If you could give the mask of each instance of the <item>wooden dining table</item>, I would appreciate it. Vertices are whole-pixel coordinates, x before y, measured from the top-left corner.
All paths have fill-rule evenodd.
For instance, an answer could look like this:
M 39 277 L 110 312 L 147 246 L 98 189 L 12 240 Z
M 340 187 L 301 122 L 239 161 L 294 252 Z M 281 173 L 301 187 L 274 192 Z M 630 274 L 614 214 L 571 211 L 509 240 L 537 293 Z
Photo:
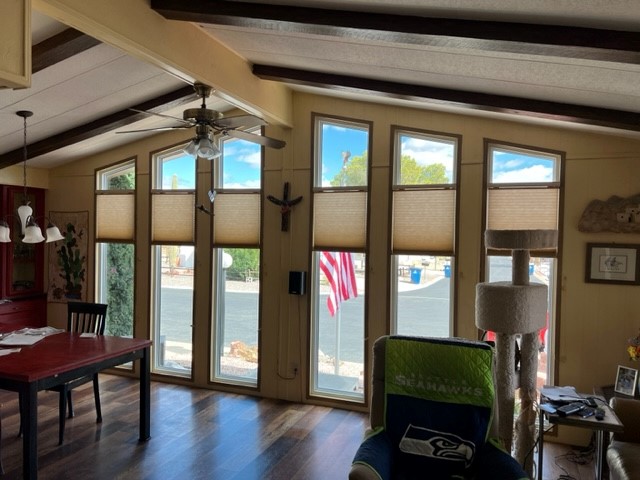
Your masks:
M 20 347 L 20 351 L 0 357 L 0 388 L 17 392 L 21 395 L 23 412 L 22 416 L 23 434 L 23 479 L 37 479 L 38 473 L 37 419 L 38 404 L 37 393 L 81 376 L 91 375 L 106 369 L 139 359 L 140 396 L 139 409 L 139 441 L 147 441 L 150 437 L 150 351 L 151 341 L 144 339 L 128 338 L 100 335 L 92 337 L 85 337 L 74 333 L 62 332 L 46 336 L 33 345 Z

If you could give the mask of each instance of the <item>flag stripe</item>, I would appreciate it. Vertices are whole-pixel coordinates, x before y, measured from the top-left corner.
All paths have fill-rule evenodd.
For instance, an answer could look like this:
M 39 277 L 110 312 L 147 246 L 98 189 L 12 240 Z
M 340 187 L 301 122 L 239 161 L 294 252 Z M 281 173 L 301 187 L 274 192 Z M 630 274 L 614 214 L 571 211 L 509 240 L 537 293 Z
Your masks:
M 354 267 L 351 252 L 321 252 L 319 263 L 320 269 L 324 274 L 329 284 L 330 290 L 327 301 L 327 305 L 330 315 L 334 316 L 340 307 L 340 304 L 348 299 L 357 297 L 357 287 Z

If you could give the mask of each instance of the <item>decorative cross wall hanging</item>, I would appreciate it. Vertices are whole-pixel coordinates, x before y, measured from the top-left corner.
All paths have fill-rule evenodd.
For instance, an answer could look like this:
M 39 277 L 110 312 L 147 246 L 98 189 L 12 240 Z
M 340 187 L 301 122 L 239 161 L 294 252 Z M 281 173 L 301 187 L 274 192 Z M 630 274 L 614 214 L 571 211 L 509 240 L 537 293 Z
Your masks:
M 303 197 L 301 196 L 291 200 L 289 200 L 289 182 L 284 182 L 283 196 L 282 200 L 278 199 L 272 195 L 268 195 L 267 199 L 273 203 L 281 207 L 281 231 L 285 232 L 288 231 L 289 225 L 289 220 L 291 208 L 297 204 L 301 201 Z

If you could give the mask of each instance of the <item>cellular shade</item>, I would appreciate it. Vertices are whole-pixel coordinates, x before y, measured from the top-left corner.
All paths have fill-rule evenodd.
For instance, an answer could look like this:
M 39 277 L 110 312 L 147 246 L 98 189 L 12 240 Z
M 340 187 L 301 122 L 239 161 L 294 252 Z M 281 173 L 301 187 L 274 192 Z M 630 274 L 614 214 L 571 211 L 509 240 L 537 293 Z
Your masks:
M 559 189 L 553 188 L 528 189 L 524 188 L 514 188 L 512 189 L 490 189 L 488 197 L 488 215 L 487 228 L 493 230 L 558 229 Z
M 364 249 L 366 244 L 366 216 L 367 192 L 361 191 L 329 191 L 314 193 L 313 234 L 313 248 L 327 250 L 332 248 L 343 249 L 351 248 Z
M 124 193 L 120 192 L 116 194 L 106 193 L 98 193 L 96 196 L 96 241 L 133 241 L 135 229 L 135 197 L 134 192 L 130 192 Z
M 260 243 L 260 218 L 261 198 L 260 193 L 218 193 L 213 204 L 214 221 L 213 240 L 214 246 L 248 246 L 257 247 Z
M 152 194 L 152 208 L 151 241 L 155 243 L 190 243 L 194 242 L 195 201 L 195 194 L 192 192 L 185 192 L 175 193 L 156 193 Z
M 393 208 L 392 249 L 394 253 L 400 252 L 423 251 L 453 253 L 454 249 L 455 208 L 456 190 L 450 189 L 448 190 L 401 190 L 393 192 Z

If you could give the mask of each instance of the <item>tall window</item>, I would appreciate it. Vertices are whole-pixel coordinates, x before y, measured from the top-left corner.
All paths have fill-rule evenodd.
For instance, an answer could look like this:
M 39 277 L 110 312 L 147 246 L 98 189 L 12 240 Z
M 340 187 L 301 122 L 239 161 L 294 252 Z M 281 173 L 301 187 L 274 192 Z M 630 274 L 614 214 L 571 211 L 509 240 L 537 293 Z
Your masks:
M 185 154 L 181 145 L 152 155 L 151 226 L 151 296 L 152 334 L 154 345 L 152 368 L 154 372 L 187 377 L 191 375 L 192 361 L 192 338 L 194 273 L 195 263 L 194 255 L 196 160 L 193 156 Z
M 369 175 L 370 124 L 351 120 L 315 116 L 315 160 L 312 233 L 313 242 L 312 315 L 310 366 L 310 395 L 330 397 L 359 402 L 364 400 L 363 379 L 364 361 L 366 244 L 368 179 Z
M 133 337 L 135 266 L 135 248 L 134 244 L 135 224 L 135 165 L 136 159 L 134 158 L 96 172 L 96 283 L 96 302 L 108 304 L 105 333 L 111 335 Z
M 213 202 L 213 273 L 212 312 L 213 316 L 212 343 L 212 381 L 251 386 L 257 385 L 259 361 L 259 303 L 260 281 L 260 223 L 262 151 L 259 145 L 245 140 L 230 138 L 222 141 L 222 155 L 216 162 L 213 169 L 215 198 Z
M 454 266 L 457 190 L 457 172 L 459 163 L 458 146 L 459 139 L 454 137 L 393 127 L 394 147 L 392 190 L 392 251 L 393 321 L 392 330 L 399 334 L 437 336 L 446 337 L 452 335 L 453 304 L 453 287 L 452 274 Z
M 562 170 L 563 158 L 560 153 L 487 142 L 486 221 L 486 228 L 496 230 L 555 229 L 559 230 L 559 243 L 562 237 L 559 219 L 562 208 L 562 193 L 563 179 Z M 555 307 L 558 285 L 558 270 L 557 253 L 561 245 L 556 249 L 532 251 L 529 269 L 530 282 L 546 284 L 548 288 L 548 301 L 546 325 L 539 333 L 539 361 L 538 384 L 553 383 L 552 368 L 554 347 L 553 343 L 556 312 Z M 487 250 L 485 279 L 491 282 L 512 280 L 512 263 L 510 251 Z M 493 332 L 487 332 L 488 339 L 493 339 Z

